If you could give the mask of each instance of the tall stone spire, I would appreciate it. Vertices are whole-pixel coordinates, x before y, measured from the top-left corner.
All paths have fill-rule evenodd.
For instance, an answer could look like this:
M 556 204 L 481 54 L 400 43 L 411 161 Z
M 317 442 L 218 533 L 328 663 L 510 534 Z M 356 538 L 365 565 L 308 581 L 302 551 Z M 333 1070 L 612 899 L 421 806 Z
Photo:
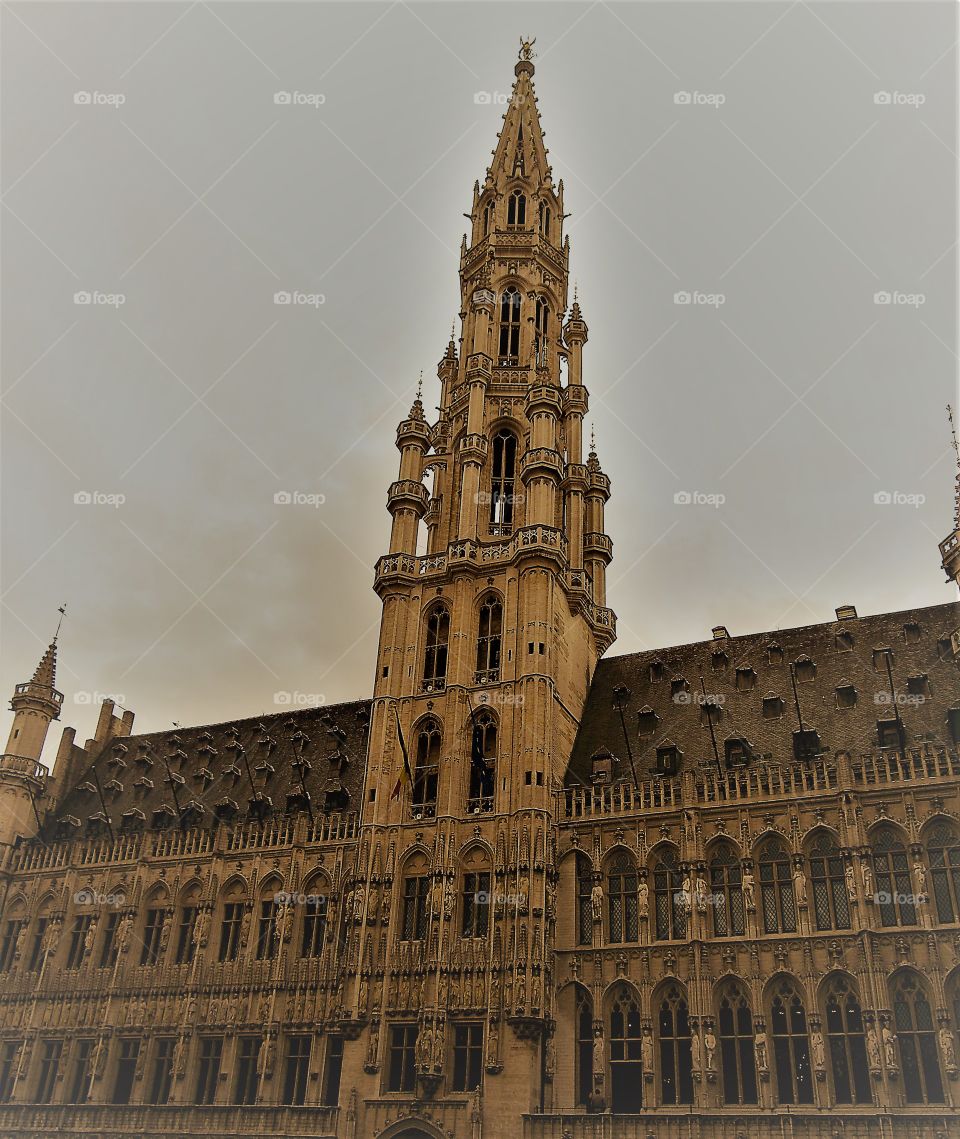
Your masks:
M 956 460 L 956 472 L 954 498 L 954 526 L 950 535 L 939 544 L 943 566 L 948 581 L 953 580 L 960 588 L 960 452 L 952 408 L 948 405 L 947 410 L 951 431 L 951 438 Z

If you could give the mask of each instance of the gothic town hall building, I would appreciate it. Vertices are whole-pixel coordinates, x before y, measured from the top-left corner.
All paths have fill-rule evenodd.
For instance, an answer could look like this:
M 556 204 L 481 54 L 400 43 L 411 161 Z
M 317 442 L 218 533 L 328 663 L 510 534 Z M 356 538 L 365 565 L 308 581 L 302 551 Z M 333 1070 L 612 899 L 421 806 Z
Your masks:
M 603 521 L 611 483 L 584 437 L 587 325 L 570 285 L 563 188 L 551 175 L 525 50 L 492 163 L 474 193 L 460 264 L 462 332 L 439 361 L 440 415 L 429 422 L 419 397 L 398 429 L 399 477 L 389 488 L 390 544 L 374 571 L 383 613 L 371 699 L 142 735 L 106 700 L 93 738 L 80 745 L 66 728 L 51 771 L 40 760 L 48 727 L 60 714 L 55 641 L 12 697 L 13 722 L 0 773 L 0 1136 L 258 1136 L 276 1139 L 943 1139 L 960 1134 L 960 612 L 957 602 L 866 617 L 845 606 L 826 624 L 739 636 L 719 626 L 705 642 L 608 658 L 616 627 L 604 584 L 613 549 Z M 960 516 L 939 551 L 948 578 L 960 584 Z

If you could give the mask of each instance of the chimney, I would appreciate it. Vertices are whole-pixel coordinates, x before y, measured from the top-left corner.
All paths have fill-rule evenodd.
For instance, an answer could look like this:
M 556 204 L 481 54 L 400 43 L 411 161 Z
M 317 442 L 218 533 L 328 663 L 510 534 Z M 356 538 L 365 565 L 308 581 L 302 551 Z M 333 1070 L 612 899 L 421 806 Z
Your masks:
M 841 621 L 857 619 L 857 614 L 856 607 L 852 605 L 840 605 L 835 611 L 837 620 Z
M 712 629 L 712 636 L 714 640 L 722 640 L 728 638 L 729 634 L 727 628 L 721 624 Z

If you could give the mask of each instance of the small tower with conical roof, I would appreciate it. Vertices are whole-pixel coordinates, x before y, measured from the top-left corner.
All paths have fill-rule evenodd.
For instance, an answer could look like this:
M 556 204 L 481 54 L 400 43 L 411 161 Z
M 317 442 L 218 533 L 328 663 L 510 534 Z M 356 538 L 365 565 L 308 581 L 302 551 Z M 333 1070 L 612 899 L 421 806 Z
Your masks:
M 14 717 L 4 754 L 0 758 L 0 844 L 12 844 L 19 836 L 35 834 L 37 829 L 36 798 L 43 792 L 48 772 L 40 760 L 50 723 L 59 718 L 63 695 L 55 687 L 57 655 L 57 639 L 56 635 L 44 653 L 30 680 L 16 685 L 10 704 Z

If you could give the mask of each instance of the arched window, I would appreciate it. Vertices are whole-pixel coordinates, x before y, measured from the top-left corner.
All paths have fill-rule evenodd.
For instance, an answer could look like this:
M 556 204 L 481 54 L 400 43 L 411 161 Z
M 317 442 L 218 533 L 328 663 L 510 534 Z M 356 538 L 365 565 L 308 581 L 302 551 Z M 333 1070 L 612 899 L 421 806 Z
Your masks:
M 415 817 L 435 817 L 438 785 L 439 764 L 442 736 L 440 724 L 435 718 L 429 717 L 421 723 L 417 732 L 416 743 L 416 760 L 413 778 L 411 801 Z
M 514 519 L 517 441 L 516 436 L 508 430 L 502 430 L 493 437 L 492 460 L 490 527 L 493 534 L 507 534 L 512 531 Z
M 547 365 L 547 350 L 549 330 L 549 306 L 545 297 L 539 296 L 536 301 L 535 316 L 535 363 L 537 367 L 543 367 Z
M 611 1076 L 610 1083 L 611 1109 L 614 1114 L 636 1113 L 642 1109 L 642 1039 L 639 1007 L 630 988 L 624 987 L 615 997 L 611 1006 L 609 1039 Z
M 809 1042 L 806 1017 L 802 998 L 791 980 L 784 978 L 775 984 L 771 1005 L 770 1023 L 773 1049 L 773 1064 L 776 1074 L 778 1101 L 782 1104 L 809 1104 L 814 1102 Z
M 520 318 L 521 314 L 521 297 L 517 288 L 512 285 L 506 288 L 501 296 L 499 335 L 499 366 L 516 366 L 519 362 Z
M 279 880 L 274 879 L 261 889 L 257 915 L 257 922 L 255 955 L 257 960 L 273 960 L 278 952 L 279 939 L 277 894 L 281 888 Z
M 953 826 L 945 822 L 937 822 L 930 829 L 926 838 L 926 844 L 932 882 L 932 892 L 936 905 L 939 922 L 953 922 L 960 913 L 960 837 Z
M 193 960 L 196 948 L 195 930 L 202 893 L 200 883 L 194 883 L 181 892 L 176 916 L 174 958 L 174 964 L 190 964 Z
M 484 207 L 482 213 L 482 236 L 486 237 L 490 230 L 490 225 L 492 218 L 493 206 L 493 202 L 488 202 Z
M 829 978 L 824 994 L 826 1041 L 833 1083 L 834 1101 L 839 1104 L 872 1104 L 872 1096 L 866 1049 L 862 1011 L 859 1000 L 848 977 L 838 973 Z
M 720 1045 L 724 1100 L 725 1104 L 754 1104 L 758 1103 L 754 1048 L 754 1030 L 752 1013 L 747 995 L 740 982 L 730 982 L 721 992 L 718 1008 L 718 1032 Z
M 578 945 L 591 945 L 593 940 L 592 899 L 593 876 L 590 860 L 585 854 L 579 852 L 575 855 L 576 863 L 577 920 L 577 939 Z
M 540 201 L 538 209 L 539 215 L 539 228 L 541 235 L 549 239 L 550 233 L 551 210 L 545 201 Z
M 482 601 L 479 613 L 476 672 L 475 683 L 494 683 L 500 680 L 502 630 L 502 605 L 496 594 L 489 594 Z M 511 433 L 510 438 L 514 439 Z
M 526 209 L 526 198 L 520 189 L 516 189 L 508 196 L 507 211 L 507 225 L 513 227 L 521 227 L 525 225 Z
M 223 894 L 222 913 L 218 951 L 218 960 L 221 962 L 237 960 L 241 947 L 241 933 L 244 916 L 247 911 L 246 892 L 241 882 L 235 880 Z
M 874 869 L 876 893 L 882 926 L 891 926 L 915 924 L 917 920 L 916 908 L 912 900 L 912 886 L 906 849 L 894 829 L 887 827 L 877 832 L 872 844 L 872 856 Z
M 899 1049 L 904 1095 L 907 1103 L 944 1103 L 943 1083 L 938 1059 L 935 1026 L 927 994 L 918 976 L 909 970 L 896 975 L 891 984 L 893 1027 Z
M 575 1011 L 577 1039 L 576 1044 L 576 1104 L 585 1106 L 590 1103 L 593 1089 L 593 1021 L 592 1006 L 589 996 L 585 990 L 578 986 Z
M 432 610 L 427 618 L 423 681 L 424 690 L 442 690 L 445 685 L 450 625 L 449 610 L 442 604 Z
M 621 850 L 616 853 L 610 862 L 607 873 L 607 885 L 609 936 L 611 942 L 635 942 L 639 939 L 638 886 L 637 868 L 633 858 Z
M 306 893 L 306 903 L 303 909 L 302 925 L 299 956 L 307 958 L 321 957 L 327 920 L 328 898 L 325 880 L 317 877 L 310 883 Z
M 741 867 L 735 852 L 730 843 L 721 843 L 716 849 L 709 863 L 710 886 L 713 897 L 713 923 L 715 936 L 741 936 L 745 933 L 744 906 L 741 882 Z
M 686 904 L 682 890 L 683 878 L 674 851 L 666 850 L 661 853 L 654 866 L 653 873 L 654 882 L 655 934 L 657 940 L 682 939 L 686 934 Z
M 797 923 L 790 859 L 784 845 L 777 840 L 770 840 L 762 848 L 759 858 L 759 875 L 764 931 L 768 933 L 796 933 Z
M 661 1100 L 663 1104 L 693 1104 L 693 1093 L 691 1038 L 687 1000 L 684 992 L 678 984 L 672 982 L 663 993 L 657 1014 L 660 1061 Z
M 473 813 L 493 810 L 494 776 L 497 753 L 497 722 L 490 710 L 484 709 L 474 715 L 471 727 L 472 734 L 471 751 L 470 778 L 467 809 Z
M 817 930 L 850 929 L 850 915 L 843 860 L 835 841 L 827 832 L 821 831 L 816 837 L 809 851 L 809 860 L 812 896 L 816 926 Z

